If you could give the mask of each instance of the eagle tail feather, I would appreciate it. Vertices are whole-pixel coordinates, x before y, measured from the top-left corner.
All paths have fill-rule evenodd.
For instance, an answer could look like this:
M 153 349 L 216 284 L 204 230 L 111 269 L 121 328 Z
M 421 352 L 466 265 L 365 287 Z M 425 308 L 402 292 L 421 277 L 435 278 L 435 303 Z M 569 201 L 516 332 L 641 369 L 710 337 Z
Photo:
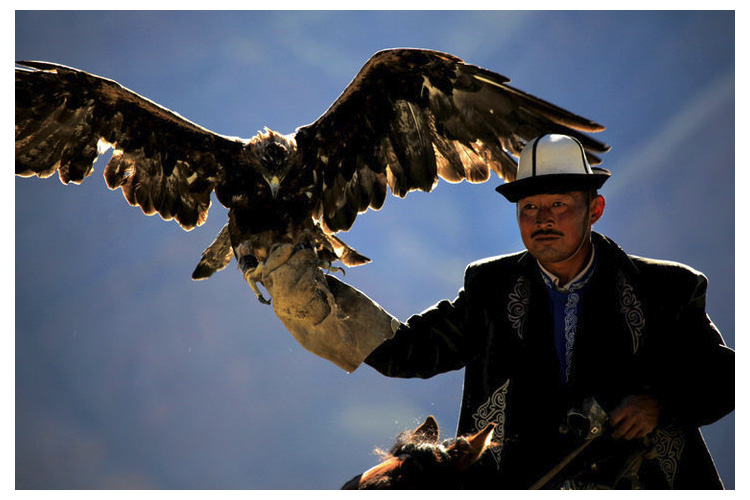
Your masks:
M 221 230 L 212 244 L 203 251 L 201 260 L 195 269 L 192 275 L 192 280 L 202 280 L 208 278 L 218 271 L 222 270 L 227 267 L 233 256 L 233 251 L 230 239 L 228 223 Z

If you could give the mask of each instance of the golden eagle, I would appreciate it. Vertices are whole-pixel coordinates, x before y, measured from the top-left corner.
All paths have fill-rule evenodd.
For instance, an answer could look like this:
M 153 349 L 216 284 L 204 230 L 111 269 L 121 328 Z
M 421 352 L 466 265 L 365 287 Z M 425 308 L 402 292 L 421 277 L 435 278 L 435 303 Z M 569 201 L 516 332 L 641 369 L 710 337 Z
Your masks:
M 591 164 L 601 163 L 596 155 L 610 148 L 586 134 L 605 129 L 598 124 L 508 85 L 509 79 L 445 53 L 416 49 L 389 49 L 373 55 L 327 111 L 315 121 L 286 136 L 267 129 L 248 140 L 216 134 L 107 79 L 65 66 L 43 62 L 18 61 L 15 72 L 16 98 L 15 150 L 17 175 L 47 177 L 57 172 L 62 183 L 79 183 L 92 172 L 95 159 L 110 147 L 115 150 L 103 173 L 109 189 L 121 188 L 127 201 L 149 215 L 157 213 L 166 220 L 174 219 L 187 231 L 205 222 L 212 191 L 228 210 L 228 223 L 205 252 L 192 277 L 201 280 L 226 267 L 233 255 L 259 300 L 268 303 L 258 287 L 264 263 L 276 245 L 287 244 L 315 251 L 320 266 L 329 270 L 337 259 L 349 267 L 370 261 L 340 240 L 334 233 L 350 229 L 359 213 L 383 206 L 388 188 L 399 198 L 414 190 L 430 191 L 441 177 L 450 182 L 485 182 L 493 171 L 506 180 L 515 179 L 516 157 L 527 141 L 546 132 L 573 135 L 583 143 Z

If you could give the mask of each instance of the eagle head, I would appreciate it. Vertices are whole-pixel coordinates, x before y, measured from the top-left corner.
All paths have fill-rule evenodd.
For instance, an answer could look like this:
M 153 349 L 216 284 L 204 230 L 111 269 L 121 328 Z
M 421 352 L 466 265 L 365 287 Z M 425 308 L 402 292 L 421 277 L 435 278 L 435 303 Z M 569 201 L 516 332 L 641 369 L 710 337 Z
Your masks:
M 271 197 L 276 199 L 280 187 L 294 166 L 297 148 L 293 135 L 284 136 L 266 128 L 264 132 L 259 133 L 254 139 L 258 170 L 260 174 L 270 189 Z

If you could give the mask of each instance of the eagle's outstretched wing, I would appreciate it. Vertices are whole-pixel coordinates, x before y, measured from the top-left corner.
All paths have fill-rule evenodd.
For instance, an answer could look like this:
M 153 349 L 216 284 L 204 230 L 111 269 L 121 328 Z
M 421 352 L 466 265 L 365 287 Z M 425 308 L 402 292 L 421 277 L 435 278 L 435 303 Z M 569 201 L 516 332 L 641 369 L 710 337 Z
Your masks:
M 186 231 L 203 223 L 210 205 L 210 193 L 224 175 L 224 167 L 242 155 L 244 142 L 213 133 L 146 99 L 112 81 L 61 65 L 39 62 L 19 62 L 15 72 L 16 88 L 16 175 L 47 177 L 57 172 L 63 183 L 79 183 L 93 171 L 93 164 L 99 154 L 110 144 L 115 150 L 103 173 L 110 189 L 121 188 L 129 204 L 140 206 L 146 214 L 158 213 L 166 220 L 175 219 Z
M 491 170 L 506 180 L 514 180 L 517 167 L 512 155 L 518 155 L 527 141 L 545 133 L 562 133 L 577 137 L 583 144 L 593 165 L 601 162 L 594 154 L 608 151 L 609 147 L 585 134 L 604 130 L 603 126 L 507 85 L 508 79 L 496 73 L 465 63 L 455 56 L 430 50 L 410 49 L 393 49 L 379 52 L 372 56 L 332 106 L 316 122 L 298 129 L 296 139 L 306 165 L 317 164 L 322 176 L 322 187 L 315 214 L 332 231 L 350 229 L 358 213 L 370 208 L 379 209 L 384 202 L 388 186 L 395 195 L 402 197 L 412 190 L 430 191 L 440 178 L 455 183 L 467 178 L 471 183 L 488 180 Z

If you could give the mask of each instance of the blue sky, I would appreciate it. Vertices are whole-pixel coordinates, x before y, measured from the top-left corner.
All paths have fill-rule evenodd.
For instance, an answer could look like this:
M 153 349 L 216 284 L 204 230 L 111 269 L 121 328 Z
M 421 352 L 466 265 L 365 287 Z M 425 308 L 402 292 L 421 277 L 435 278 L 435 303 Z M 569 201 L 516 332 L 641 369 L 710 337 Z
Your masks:
M 233 265 L 205 282 L 191 282 L 190 275 L 202 252 L 225 222 L 226 210 L 215 201 L 205 226 L 190 232 L 129 207 L 120 193 L 107 190 L 100 166 L 81 186 L 63 186 L 56 178 L 15 180 L 15 256 L 16 488 L 331 489 L 377 462 L 373 447 L 388 447 L 397 433 L 435 414 L 446 437 L 455 432 L 463 373 L 453 372 L 425 381 L 387 379 L 365 365 L 350 375 L 301 348 L 268 308 L 258 303 Z M 607 199 L 606 215 L 595 227 L 633 254 L 684 262 L 709 277 L 708 312 L 730 346 L 735 347 L 735 252 L 734 179 L 735 37 L 733 12 L 517 11 L 357 12 L 15 12 L 15 58 L 55 61 L 110 78 L 215 132 L 249 138 L 265 126 L 285 134 L 316 119 L 335 99 L 370 55 L 383 48 L 403 46 L 439 49 L 510 77 L 514 85 L 608 126 L 600 137 L 614 147 L 602 165 L 614 173 L 602 192 Z M 522 249 L 511 206 L 494 192 L 498 179 L 479 185 L 441 183 L 432 194 L 412 193 L 405 199 L 389 198 L 381 211 L 364 213 L 343 239 L 374 261 L 348 272 L 345 278 L 402 320 L 457 292 L 465 266 L 472 260 Z M 734 413 L 703 431 L 727 487 L 734 488 Z

